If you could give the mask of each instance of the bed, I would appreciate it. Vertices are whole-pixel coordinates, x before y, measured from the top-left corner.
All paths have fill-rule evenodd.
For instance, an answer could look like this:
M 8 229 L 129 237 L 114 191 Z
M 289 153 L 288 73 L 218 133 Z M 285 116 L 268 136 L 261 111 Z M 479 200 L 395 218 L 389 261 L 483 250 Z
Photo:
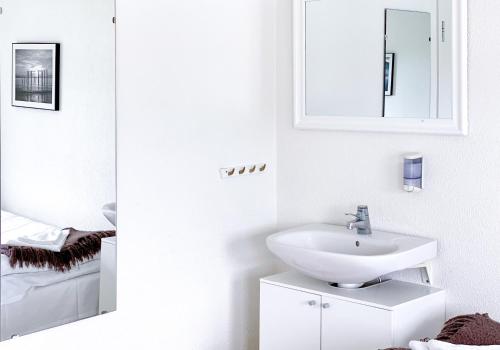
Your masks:
M 12 267 L 9 262 L 9 257 L 2 254 L 0 258 L 1 277 L 0 281 L 1 293 L 0 297 L 1 315 L 0 321 L 1 333 L 1 340 L 24 335 L 97 315 L 98 311 L 100 264 L 100 255 L 98 254 L 89 259 L 77 263 L 68 271 L 62 272 L 46 267 Z M 6 243 L 22 231 L 44 228 L 59 229 L 2 210 L 1 217 L 2 245 Z

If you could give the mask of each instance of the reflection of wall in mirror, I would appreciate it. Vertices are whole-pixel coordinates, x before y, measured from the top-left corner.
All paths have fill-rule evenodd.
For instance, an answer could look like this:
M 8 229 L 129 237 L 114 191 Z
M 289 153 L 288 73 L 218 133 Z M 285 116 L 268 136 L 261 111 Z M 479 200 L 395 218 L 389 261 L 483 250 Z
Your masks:
M 61 108 L 57 113 L 36 110 L 12 108 L 8 102 L 1 105 L 1 204 L 3 209 L 58 226 L 95 230 L 112 228 L 102 214 L 101 209 L 104 204 L 115 201 L 115 170 L 114 69 L 114 42 L 113 27 L 109 25 L 109 18 L 114 17 L 114 0 L 74 0 L 69 3 L 46 0 L 28 0 L 21 2 L 14 0 L 6 0 L 3 5 L 10 10 L 2 16 L 0 43 L 0 61 L 11 62 L 11 45 L 21 39 L 39 42 L 53 41 L 61 43 Z M 6 64 L 1 68 L 0 81 L 2 85 L 1 100 L 6 102 L 11 100 L 11 79 L 12 67 Z M 19 18 L 51 18 L 36 25 L 18 20 Z M 67 18 L 73 18 L 74 25 L 65 29 Z M 99 9 L 95 11 L 82 11 L 78 8 Z
M 306 115 L 311 116 L 345 116 L 382 117 L 383 107 L 381 77 L 384 30 L 384 8 L 379 2 L 362 0 L 334 1 L 306 1 L 306 17 L 305 21 L 306 41 L 305 67 L 306 75 L 305 83 L 306 87 Z M 372 16 L 378 12 L 381 16 Z

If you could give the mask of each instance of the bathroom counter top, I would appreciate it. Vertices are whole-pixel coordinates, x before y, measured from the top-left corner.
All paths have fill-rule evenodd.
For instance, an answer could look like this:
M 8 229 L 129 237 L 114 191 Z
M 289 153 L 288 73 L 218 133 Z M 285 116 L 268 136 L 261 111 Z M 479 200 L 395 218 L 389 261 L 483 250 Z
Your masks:
M 261 282 L 302 291 L 335 298 L 342 300 L 354 302 L 387 310 L 393 310 L 399 306 L 433 295 L 440 294 L 445 294 L 444 290 L 428 286 L 396 280 L 391 280 L 361 289 L 343 289 L 330 286 L 327 282 L 314 279 L 294 271 L 287 272 L 263 278 L 262 277 Z

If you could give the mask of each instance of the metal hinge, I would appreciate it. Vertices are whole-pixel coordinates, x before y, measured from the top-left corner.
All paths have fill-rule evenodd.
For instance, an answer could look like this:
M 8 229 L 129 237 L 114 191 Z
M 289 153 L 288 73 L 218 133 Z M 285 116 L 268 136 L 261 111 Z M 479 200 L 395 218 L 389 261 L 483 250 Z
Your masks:
M 116 24 L 116 17 L 113 17 L 112 19 L 112 23 L 115 24 Z
M 445 21 L 442 21 L 441 26 L 441 38 L 442 42 L 445 42 L 446 40 L 446 26 Z

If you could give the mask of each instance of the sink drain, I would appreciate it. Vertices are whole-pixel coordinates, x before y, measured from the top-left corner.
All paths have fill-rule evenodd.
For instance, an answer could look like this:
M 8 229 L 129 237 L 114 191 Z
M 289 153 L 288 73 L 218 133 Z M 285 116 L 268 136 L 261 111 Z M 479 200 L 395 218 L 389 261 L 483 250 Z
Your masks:
M 330 286 L 335 288 L 344 289 L 362 289 L 377 285 L 388 281 L 387 279 L 385 280 L 380 277 L 372 281 L 364 283 L 329 283 Z
M 347 289 L 358 289 L 363 288 L 365 284 L 364 283 L 356 284 L 337 283 L 332 283 L 329 285 L 336 288 Z

